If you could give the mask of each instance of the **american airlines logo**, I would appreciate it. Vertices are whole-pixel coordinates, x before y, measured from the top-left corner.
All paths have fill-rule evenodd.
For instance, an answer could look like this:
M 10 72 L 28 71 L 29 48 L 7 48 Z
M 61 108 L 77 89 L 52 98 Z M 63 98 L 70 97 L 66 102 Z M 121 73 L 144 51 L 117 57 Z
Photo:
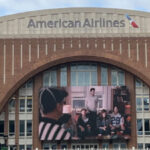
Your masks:
M 31 29 L 38 28 L 109 28 L 111 27 L 116 28 L 120 27 L 121 28 L 125 27 L 125 20 L 111 20 L 103 18 L 96 19 L 90 18 L 92 19 L 86 18 L 83 20 L 65 20 L 61 19 L 55 20 L 37 20 L 39 21 L 32 19 L 30 19 L 28 23 L 27 28 Z
M 129 21 L 132 26 L 132 27 L 136 28 L 140 28 L 139 27 L 133 19 L 127 14 L 125 15 L 126 17 Z

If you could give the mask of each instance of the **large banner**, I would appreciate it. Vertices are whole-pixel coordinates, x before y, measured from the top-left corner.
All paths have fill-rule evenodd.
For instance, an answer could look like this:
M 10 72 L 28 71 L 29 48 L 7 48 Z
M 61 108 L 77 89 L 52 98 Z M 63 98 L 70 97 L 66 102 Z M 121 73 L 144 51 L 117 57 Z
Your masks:
M 73 140 L 82 140 L 97 139 L 101 140 L 106 139 L 130 139 L 131 131 L 131 109 L 129 91 L 127 87 L 125 86 L 118 87 L 114 86 L 87 86 L 85 87 L 81 86 L 79 87 L 67 87 L 63 88 L 53 87 L 45 87 L 40 89 L 39 96 L 40 113 L 39 124 L 39 136 L 40 140 L 44 141 Z

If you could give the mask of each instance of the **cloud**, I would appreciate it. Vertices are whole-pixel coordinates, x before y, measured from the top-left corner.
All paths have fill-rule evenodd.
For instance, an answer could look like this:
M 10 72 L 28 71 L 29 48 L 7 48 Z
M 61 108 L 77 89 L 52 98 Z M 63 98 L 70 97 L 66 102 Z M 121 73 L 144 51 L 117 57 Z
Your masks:
M 6 13 L 4 15 L 7 14 L 11 14 L 21 12 L 36 10 L 43 9 L 59 8 L 70 7 L 81 7 L 90 6 L 91 2 L 86 0 L 0 0 L 0 11 L 1 9 L 0 15 L 3 15 L 2 13 Z
M 103 1 L 103 7 L 116 8 L 125 9 L 138 10 L 142 10 L 149 11 L 150 9 L 149 0 L 123 0 L 125 1 L 121 0 L 112 0 L 114 1 L 110 0 L 107 0 Z
M 0 16 L 5 15 L 17 13 L 28 11 L 38 10 L 43 9 L 60 8 L 71 7 L 99 7 L 112 8 L 129 9 L 136 10 L 140 10 L 149 11 L 150 9 L 149 0 L 0 0 Z

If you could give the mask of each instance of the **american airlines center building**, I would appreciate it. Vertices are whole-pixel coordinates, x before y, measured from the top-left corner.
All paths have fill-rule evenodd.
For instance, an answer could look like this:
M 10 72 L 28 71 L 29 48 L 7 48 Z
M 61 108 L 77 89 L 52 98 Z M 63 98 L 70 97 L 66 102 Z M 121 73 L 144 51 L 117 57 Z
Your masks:
M 86 148 L 133 148 L 150 148 L 150 105 L 149 101 L 150 91 L 149 93 L 150 82 L 150 13 L 136 11 L 115 9 L 95 8 L 66 8 L 64 9 L 58 9 L 35 11 L 0 17 L 0 141 L 1 147 L 8 146 L 8 149 L 32 149 L 71 148 L 75 149 Z M 131 136 L 127 139 L 108 139 L 110 138 L 92 140 L 92 139 L 71 141 L 40 141 L 38 132 L 39 128 L 39 89 L 44 86 L 71 87 L 76 87 L 91 86 L 96 87 L 98 86 L 123 87 L 128 89 L 130 93 L 126 99 L 130 99 L 130 105 L 126 105 L 126 111 L 130 111 Z M 84 96 L 78 96 L 73 99 L 70 105 L 75 112 L 78 108 L 84 107 Z M 133 20 L 138 27 L 134 27 L 129 23 Z M 102 109 L 106 107 L 102 104 L 97 106 Z M 102 93 L 101 99 L 103 103 L 105 100 Z M 127 13 L 129 17 L 125 17 Z

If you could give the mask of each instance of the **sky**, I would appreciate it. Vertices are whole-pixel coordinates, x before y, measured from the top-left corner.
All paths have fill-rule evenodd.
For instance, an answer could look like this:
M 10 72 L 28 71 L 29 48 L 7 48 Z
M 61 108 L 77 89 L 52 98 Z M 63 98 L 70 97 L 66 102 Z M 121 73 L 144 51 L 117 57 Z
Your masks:
M 150 12 L 150 0 L 0 0 L 0 16 L 10 15 L 13 14 L 30 11 L 45 9 L 61 8 L 76 7 L 93 7 L 108 8 L 112 8 L 127 9 L 143 11 Z

